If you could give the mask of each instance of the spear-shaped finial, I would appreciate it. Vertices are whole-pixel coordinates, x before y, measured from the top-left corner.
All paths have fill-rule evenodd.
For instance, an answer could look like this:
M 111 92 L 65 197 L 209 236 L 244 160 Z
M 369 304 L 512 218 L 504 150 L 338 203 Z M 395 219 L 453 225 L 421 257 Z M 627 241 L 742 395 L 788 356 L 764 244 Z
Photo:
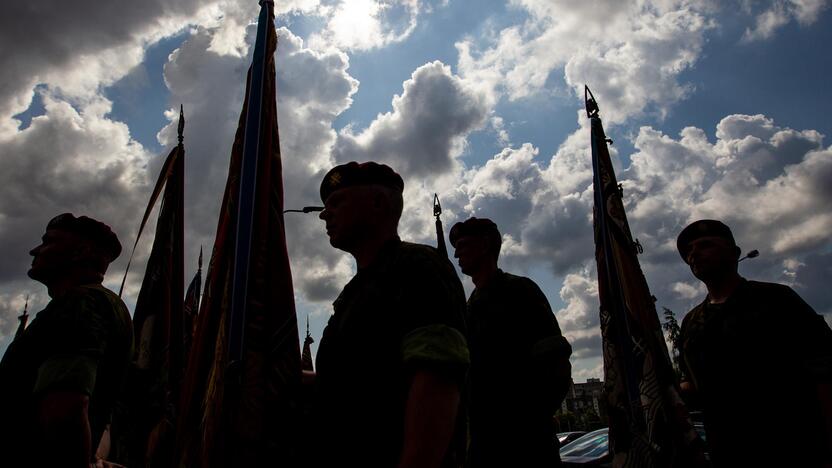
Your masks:
M 203 248 L 204 247 L 200 246 L 200 251 L 198 259 L 198 270 L 200 270 L 201 272 L 203 261 Z
M 585 103 L 587 115 L 587 118 L 598 117 L 599 109 L 597 102 L 589 88 L 585 84 Z
M 436 219 L 435 223 L 436 227 L 437 243 L 437 249 L 443 254 L 447 257 L 447 249 L 444 238 L 444 232 L 440 216 L 442 212 L 441 205 L 437 194 L 435 192 L 434 196 L 434 200 L 433 213 Z
M 307 314 L 306 332 L 306 336 L 307 338 L 311 336 L 310 332 L 309 319 L 309 315 Z
M 24 309 L 23 313 L 18 317 L 19 325 L 15 335 L 14 339 L 16 339 L 22 334 L 26 327 L 28 320 L 29 315 L 28 314 L 28 305 L 29 295 L 27 294 L 25 302 Z
M 184 115 L 183 105 L 181 103 L 180 106 L 180 113 L 178 127 L 178 141 L 180 145 L 183 143 L 183 139 L 184 139 L 183 135 L 185 122 Z

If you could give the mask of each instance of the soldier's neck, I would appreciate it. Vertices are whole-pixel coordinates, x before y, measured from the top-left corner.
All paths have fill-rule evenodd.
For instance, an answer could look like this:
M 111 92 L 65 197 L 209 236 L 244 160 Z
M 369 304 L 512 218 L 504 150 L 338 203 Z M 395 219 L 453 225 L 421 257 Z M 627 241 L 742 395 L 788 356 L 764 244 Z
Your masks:
M 712 280 L 705 282 L 708 292 L 708 302 L 714 304 L 720 304 L 727 301 L 742 281 L 741 275 L 734 271 L 724 277 L 716 278 Z
M 366 238 L 362 244 L 356 247 L 356 249 L 351 253 L 355 259 L 358 268 L 363 269 L 369 267 L 376 259 L 387 243 L 393 240 L 398 240 L 398 235 L 396 231 L 390 232 L 382 232 L 370 237 Z
M 46 284 L 49 296 L 54 299 L 61 297 L 71 290 L 81 285 L 94 284 L 101 284 L 103 280 L 103 275 L 97 272 L 83 271 L 75 271 L 67 274 L 59 278 L 53 279 Z
M 496 275 L 497 270 L 498 270 L 496 262 L 494 263 L 488 263 L 484 265 L 476 272 L 472 276 L 472 280 L 476 288 L 480 288 L 485 287 Z

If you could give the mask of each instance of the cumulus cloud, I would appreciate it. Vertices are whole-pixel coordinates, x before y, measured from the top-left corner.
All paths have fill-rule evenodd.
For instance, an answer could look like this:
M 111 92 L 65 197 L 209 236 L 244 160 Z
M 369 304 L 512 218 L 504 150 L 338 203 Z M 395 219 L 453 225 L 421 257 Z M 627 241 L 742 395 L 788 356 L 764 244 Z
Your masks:
M 488 112 L 484 96 L 472 90 L 443 63 L 436 61 L 424 65 L 416 69 L 409 80 L 404 82 L 402 94 L 393 98 L 392 111 L 378 116 L 368 128 L 356 134 L 349 127 L 340 132 L 333 152 L 335 160 L 339 162 L 370 159 L 388 163 L 406 175 L 422 177 L 449 172 L 454 169 L 456 159 L 462 152 L 467 134 L 485 124 Z
M 801 26 L 808 26 L 815 22 L 823 11 L 828 5 L 828 1 L 824 0 L 777 0 L 770 2 L 769 6 L 762 11 L 756 14 L 754 25 L 746 29 L 742 37 L 742 42 L 752 42 L 770 39 L 780 28 L 793 21 L 797 21 Z
M 517 0 L 511 4 L 529 13 L 526 23 L 507 27 L 486 41 L 486 47 L 480 48 L 472 37 L 458 43 L 460 75 L 497 95 L 504 94 L 512 100 L 528 97 L 543 91 L 549 77 L 562 68 L 564 81 L 582 97 L 584 84 L 589 84 L 596 96 L 611 110 L 606 116 L 609 123 L 616 123 L 653 108 L 663 115 L 671 105 L 689 94 L 691 87 L 678 82 L 679 74 L 693 65 L 701 54 L 706 32 L 714 26 L 707 2 L 681 1 L 652 2 L 595 0 L 578 4 L 566 1 Z
M 321 6 L 318 12 L 325 18 L 326 24 L 323 30 L 314 34 L 310 39 L 313 48 L 325 48 L 332 46 L 343 49 L 361 51 L 382 47 L 391 43 L 403 41 L 415 30 L 421 9 L 419 0 L 396 0 L 390 1 L 368 0 L 351 0 L 347 1 L 339 1 Z

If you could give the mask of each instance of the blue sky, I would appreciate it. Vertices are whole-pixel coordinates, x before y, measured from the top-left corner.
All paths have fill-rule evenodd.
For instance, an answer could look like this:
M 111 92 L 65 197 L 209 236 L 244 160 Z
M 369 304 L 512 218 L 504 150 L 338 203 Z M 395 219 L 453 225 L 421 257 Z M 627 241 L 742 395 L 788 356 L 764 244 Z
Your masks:
M 566 2 L 537 0 L 493 1 L 297 1 L 277 2 L 279 107 L 288 207 L 316 204 L 317 184 L 326 168 L 343 161 L 376 159 L 391 165 L 405 176 L 407 202 L 400 232 L 405 239 L 433 243 L 430 200 L 436 191 L 443 200 L 445 228 L 471 215 L 493 217 L 504 233 L 503 267 L 539 281 L 574 349 L 575 380 L 601 376 L 593 259 L 588 128 L 579 114 L 581 85 L 589 84 L 599 101 L 609 136 L 614 139 L 632 229 L 647 250 L 641 262 L 658 302 L 682 315 L 705 295 L 673 250 L 675 235 L 688 221 L 703 217 L 720 217 L 731 225 L 741 245 L 760 249 L 764 255 L 741 266 L 747 276 L 790 284 L 820 313 L 832 314 L 832 295 L 819 285 L 832 267 L 828 230 L 832 227 L 832 153 L 829 147 L 832 57 L 823 47 L 832 42 L 832 14 L 827 1 L 796 0 L 715 2 L 706 0 Z M 14 21 L 39 25 L 43 33 L 13 38 L 19 45 L 2 64 L 7 85 L 0 88 L 0 146 L 4 177 L 0 209 L 0 235 L 10 259 L 0 271 L 0 349 L 5 348 L 27 293 L 35 311 L 48 301 L 44 289 L 26 278 L 27 253 L 51 214 L 67 211 L 98 216 L 113 225 L 125 245 L 130 244 L 162 156 L 173 142 L 176 110 L 182 102 L 186 112 L 188 272 L 193 273 L 200 244 L 210 250 L 231 141 L 240 108 L 257 4 L 252 1 L 155 0 L 110 24 L 94 20 L 95 2 L 81 2 L 72 8 L 55 1 L 54 15 L 38 19 L 21 10 Z M 309 313 L 314 337 L 319 338 L 333 300 L 354 269 L 351 258 L 330 248 L 315 217 L 287 218 L 300 321 Z M 146 234 L 134 261 L 125 299 L 132 308 L 152 239 Z M 106 282 L 116 285 L 126 264 L 126 254 L 113 265 Z

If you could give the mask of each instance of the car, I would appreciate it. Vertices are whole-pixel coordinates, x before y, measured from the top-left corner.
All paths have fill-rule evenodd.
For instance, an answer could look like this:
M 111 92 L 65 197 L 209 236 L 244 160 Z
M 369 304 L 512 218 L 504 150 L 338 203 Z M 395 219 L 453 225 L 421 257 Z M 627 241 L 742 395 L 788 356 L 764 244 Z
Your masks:
M 569 432 L 565 432 L 557 433 L 557 437 L 560 448 L 567 444 L 586 434 L 586 432 L 582 431 L 573 431 Z
M 604 428 L 586 434 L 563 446 L 560 450 L 560 457 L 564 467 L 591 466 L 611 466 L 611 457 L 609 451 L 609 428 Z M 707 442 L 704 427 L 701 423 L 695 423 L 694 427 L 703 442 Z M 706 461 L 711 460 L 708 452 L 706 449 L 705 456 Z
M 610 466 L 611 457 L 609 451 L 609 438 L 608 427 L 590 432 L 563 446 L 560 450 L 560 457 L 564 467 L 592 465 L 599 466 Z

